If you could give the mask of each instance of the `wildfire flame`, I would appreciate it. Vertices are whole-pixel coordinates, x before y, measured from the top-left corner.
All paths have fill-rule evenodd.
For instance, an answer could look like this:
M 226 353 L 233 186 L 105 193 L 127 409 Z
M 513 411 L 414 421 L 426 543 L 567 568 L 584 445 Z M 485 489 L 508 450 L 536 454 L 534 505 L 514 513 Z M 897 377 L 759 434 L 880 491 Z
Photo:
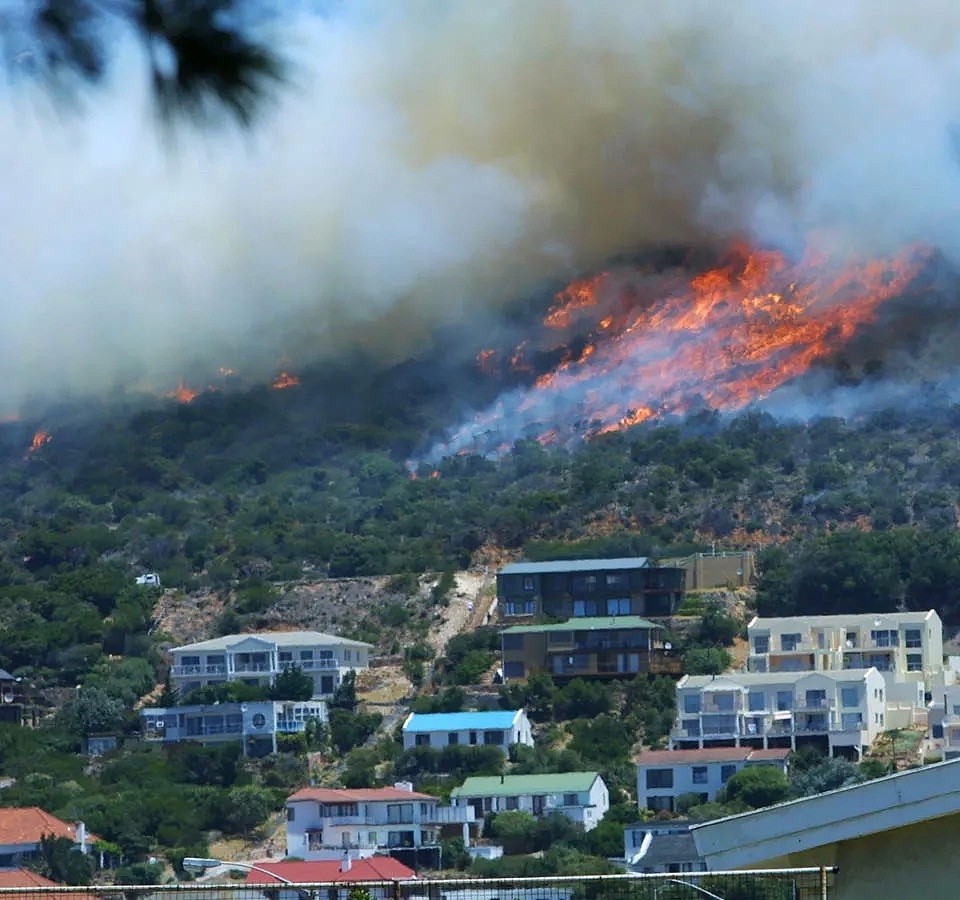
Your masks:
M 272 382 L 271 387 L 276 390 L 282 390 L 294 387 L 300 384 L 300 378 L 283 370 Z
M 675 273 L 653 279 L 648 272 L 618 270 L 575 281 L 557 295 L 542 324 L 555 333 L 579 329 L 579 351 L 557 347 L 559 363 L 527 389 L 504 397 L 437 450 L 445 454 L 465 451 L 496 452 L 519 437 L 536 437 L 542 444 L 562 443 L 627 428 L 658 416 L 684 413 L 702 406 L 726 411 L 739 409 L 764 397 L 842 347 L 875 317 L 884 302 L 906 291 L 932 254 L 915 248 L 895 258 L 840 265 L 811 252 L 794 262 L 780 252 L 736 247 L 720 266 L 691 278 Z M 513 367 L 525 366 L 526 341 L 513 351 Z
M 28 453 L 35 453 L 52 440 L 52 435 L 49 433 L 41 429 L 36 432 L 33 437 L 30 445 L 28 449 Z
M 194 401 L 200 392 L 187 386 L 184 381 L 181 380 L 173 391 L 165 395 L 166 396 L 175 399 L 180 403 L 184 404 L 188 404 Z

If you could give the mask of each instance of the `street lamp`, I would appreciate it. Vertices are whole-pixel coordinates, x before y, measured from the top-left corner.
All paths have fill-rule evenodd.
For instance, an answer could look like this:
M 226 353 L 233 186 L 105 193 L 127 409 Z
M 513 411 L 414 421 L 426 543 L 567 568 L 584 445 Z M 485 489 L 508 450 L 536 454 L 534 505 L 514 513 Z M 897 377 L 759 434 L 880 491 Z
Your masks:
M 251 871 L 255 871 L 269 876 L 284 884 L 293 885 L 297 883 L 270 870 L 254 864 L 234 861 L 226 861 L 214 858 L 205 858 L 185 857 L 182 861 L 182 865 L 185 870 L 192 872 L 201 872 L 221 866 L 232 868 L 239 868 Z

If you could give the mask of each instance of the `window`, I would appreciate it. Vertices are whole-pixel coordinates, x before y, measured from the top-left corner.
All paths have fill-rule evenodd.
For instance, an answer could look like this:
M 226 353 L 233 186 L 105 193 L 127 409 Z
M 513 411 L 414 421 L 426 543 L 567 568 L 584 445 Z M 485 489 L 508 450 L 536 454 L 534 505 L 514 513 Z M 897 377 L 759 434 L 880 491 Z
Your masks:
M 754 638 L 754 650 L 755 654 L 763 655 L 769 653 L 769 635 L 759 635 Z
M 692 769 L 692 782 L 695 784 L 706 784 L 708 779 L 707 776 L 707 766 L 694 766 Z
M 313 650 L 300 650 L 299 653 L 299 657 L 301 661 L 313 661 Z
M 724 785 L 736 773 L 737 769 L 736 765 L 732 764 L 725 764 L 721 766 L 721 781 Z
M 922 654 L 918 653 L 909 653 L 907 656 L 907 671 L 916 672 L 922 671 L 923 667 Z
M 672 767 L 665 769 L 650 769 L 646 771 L 645 780 L 647 789 L 662 788 L 672 789 L 674 785 L 674 775 Z
M 570 807 L 578 805 L 578 795 L 574 791 L 569 793 L 564 793 L 563 798 L 563 806 Z
M 792 708 L 793 700 L 793 695 L 791 691 L 777 691 L 777 711 L 787 711 Z
M 523 591 L 531 591 L 535 590 L 535 582 L 533 576 L 523 576 Z
M 844 707 L 855 707 L 859 705 L 859 691 L 857 687 L 843 687 L 841 690 L 841 702 Z
M 701 699 L 699 694 L 685 694 L 683 700 L 683 708 L 685 713 L 690 714 L 699 713 L 701 708 Z
M 599 614 L 599 608 L 596 600 L 575 600 L 573 606 L 573 613 L 574 617 L 592 617 Z
M 404 804 L 389 804 L 387 807 L 387 820 L 388 824 L 403 824 L 412 823 L 414 818 L 413 811 L 414 807 L 412 803 L 406 803 Z
M 734 708 L 734 697 L 732 693 L 726 692 L 721 693 L 717 693 L 714 698 L 714 702 L 718 711 L 725 712 L 732 712 Z
M 503 650 L 523 650 L 523 634 L 505 634 L 502 636 L 503 646 Z
M 789 634 L 782 634 L 780 638 L 781 648 L 782 651 L 795 651 L 801 642 L 801 634 L 797 633 L 791 633 Z
M 470 745 L 476 745 L 478 742 L 477 735 L 477 731 L 469 731 L 469 741 Z
M 953 704 L 952 707 L 952 715 L 956 716 L 960 716 L 960 704 Z
M 626 585 L 627 581 L 627 577 L 622 574 L 607 574 L 605 577 L 605 582 L 608 587 L 617 587 Z
M 754 691 L 749 693 L 748 698 L 748 707 L 750 711 L 760 711 L 764 710 L 764 693 L 761 691 Z
M 430 746 L 430 734 L 415 734 L 415 746 Z
M 844 730 L 861 730 L 862 726 L 862 715 L 859 713 L 842 713 L 841 718 L 841 725 Z
M 624 615 L 629 615 L 631 611 L 629 598 L 611 598 L 606 601 L 606 613 L 611 616 Z
M 508 601 L 506 604 L 506 614 L 509 616 L 534 615 L 536 611 L 536 601 L 532 600 L 524 601 Z
M 899 636 L 897 630 L 871 630 L 871 638 L 877 647 L 895 647 L 899 645 Z
M 291 651 L 278 651 L 278 662 L 282 664 L 285 663 L 291 663 L 293 659 L 293 655 Z
M 920 629 L 906 629 L 904 635 L 906 648 L 911 649 L 918 649 L 922 647 L 922 633 Z
M 327 896 L 328 900 L 338 900 L 338 888 L 333 887 L 327 889 Z
M 506 799 L 506 810 L 517 810 L 519 806 L 518 797 L 514 796 L 508 796 Z
M 344 660 L 347 661 L 351 661 L 352 657 L 351 651 L 348 649 L 344 651 Z
M 287 821 L 290 822 L 295 821 L 295 807 L 291 806 L 287 806 Z
M 457 745 L 459 742 L 459 734 L 456 732 L 448 732 L 448 745 L 451 746 Z
M 491 730 L 484 732 L 483 741 L 484 745 L 500 745 L 504 743 L 504 730 Z

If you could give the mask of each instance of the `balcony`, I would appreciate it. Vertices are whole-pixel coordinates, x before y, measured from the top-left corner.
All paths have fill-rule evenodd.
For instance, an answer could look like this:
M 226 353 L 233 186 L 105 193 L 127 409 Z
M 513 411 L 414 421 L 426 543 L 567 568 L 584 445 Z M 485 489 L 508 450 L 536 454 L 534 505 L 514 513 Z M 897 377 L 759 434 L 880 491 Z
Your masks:
M 212 665 L 184 665 L 171 667 L 170 674 L 174 677 L 203 676 L 225 676 L 227 672 L 226 664 L 214 664 Z
M 312 660 L 301 660 L 297 662 L 286 661 L 280 662 L 280 669 L 298 667 L 303 671 L 330 670 L 338 669 L 340 664 L 338 660 L 334 658 L 324 658 Z
M 810 697 L 806 698 L 794 698 L 792 709 L 800 711 L 823 711 L 834 710 L 836 707 L 836 701 L 829 698 Z
M 270 663 L 247 663 L 235 663 L 232 671 L 236 674 L 272 674 L 277 671 Z
M 431 813 L 426 816 L 425 823 L 432 825 L 440 825 L 474 823 L 476 819 L 476 813 L 473 806 L 467 805 L 465 806 L 439 806 Z

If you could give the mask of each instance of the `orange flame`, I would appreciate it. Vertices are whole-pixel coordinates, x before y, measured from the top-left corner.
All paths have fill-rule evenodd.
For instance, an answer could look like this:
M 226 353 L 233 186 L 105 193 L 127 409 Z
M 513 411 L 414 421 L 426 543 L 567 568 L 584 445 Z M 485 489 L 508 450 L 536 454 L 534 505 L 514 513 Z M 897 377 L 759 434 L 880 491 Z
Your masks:
M 272 382 L 271 387 L 276 390 L 281 390 L 300 385 L 300 379 L 295 375 L 290 374 L 284 371 L 279 374 Z
M 164 396 L 178 400 L 179 403 L 186 404 L 193 402 L 199 394 L 199 391 L 189 388 L 182 380 L 178 382 L 177 388 Z
M 49 433 L 41 429 L 36 432 L 33 437 L 30 445 L 28 449 L 28 453 L 35 453 L 52 440 L 52 435 Z

